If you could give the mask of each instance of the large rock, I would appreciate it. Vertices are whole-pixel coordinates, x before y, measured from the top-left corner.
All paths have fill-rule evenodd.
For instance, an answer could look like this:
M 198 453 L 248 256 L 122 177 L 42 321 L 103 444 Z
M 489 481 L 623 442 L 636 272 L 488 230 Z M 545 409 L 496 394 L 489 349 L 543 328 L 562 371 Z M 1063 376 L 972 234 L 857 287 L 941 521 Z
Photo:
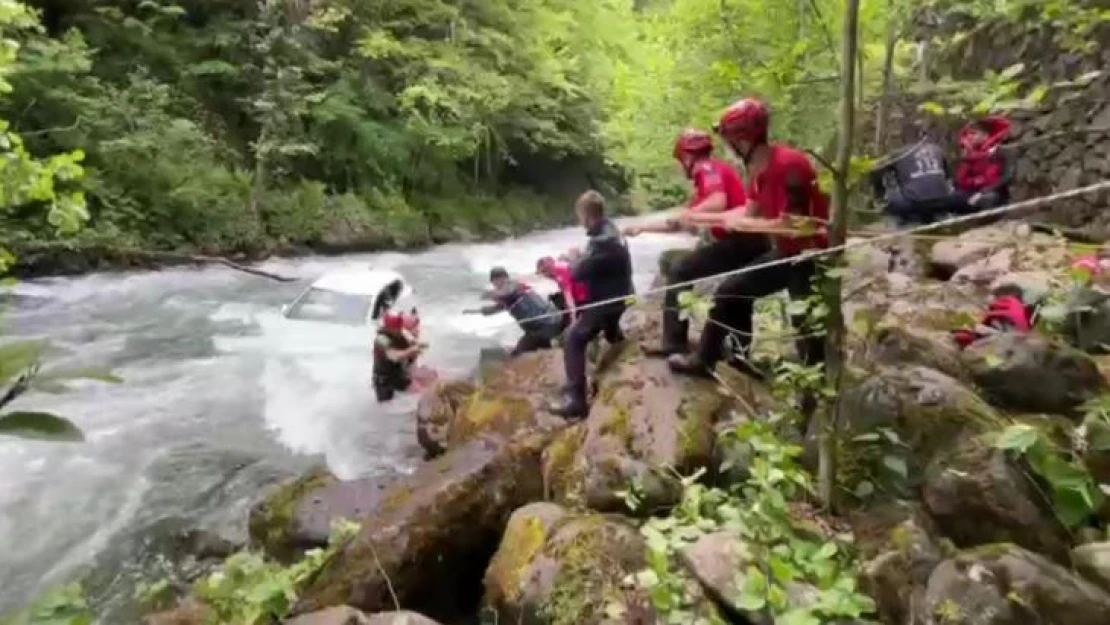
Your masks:
M 893 480 L 908 478 L 910 484 L 916 483 L 934 456 L 960 439 L 990 430 L 1002 423 L 1001 417 L 972 391 L 956 380 L 935 370 L 920 366 L 880 367 L 867 378 L 850 386 L 842 393 L 840 410 L 846 439 L 855 439 L 865 435 L 876 440 L 872 443 L 862 442 L 843 458 L 841 470 L 877 478 L 885 475 L 879 464 L 893 456 L 901 456 L 908 470 L 906 476 L 888 475 Z M 816 429 L 813 424 L 807 438 L 807 458 L 811 462 L 815 452 Z M 887 445 L 879 434 L 884 428 L 896 433 L 902 445 Z
M 551 495 L 559 502 L 583 502 L 592 509 L 605 512 L 628 511 L 625 500 L 620 494 L 631 486 L 641 494 L 641 504 L 635 512 L 648 513 L 662 509 L 676 502 L 679 493 L 673 472 L 688 473 L 713 464 L 714 424 L 726 409 L 726 401 L 717 390 L 715 382 L 673 375 L 664 360 L 645 358 L 639 346 L 630 341 L 623 347 L 610 372 L 605 375 L 582 431 L 560 436 L 558 453 L 549 454 L 543 472 L 548 476 Z
M 950 281 L 957 284 L 969 284 L 985 288 L 999 278 L 1010 273 L 1014 266 L 1016 252 L 1011 249 L 1002 249 L 974 262 L 962 267 L 951 276 Z
M 1060 269 L 1068 262 L 1067 246 L 1053 236 L 1033 231 L 1026 223 L 1007 221 L 969 230 L 954 238 L 941 241 L 934 245 L 930 257 L 931 266 L 934 273 L 943 278 L 952 277 L 964 270 L 963 274 L 969 281 L 984 284 L 1011 270 L 1027 271 Z M 994 255 L 994 260 L 986 260 Z
M 418 613 L 407 611 L 392 611 L 371 615 L 365 625 L 440 625 L 438 622 L 431 619 Z
M 969 547 L 998 542 L 1011 542 L 1063 562 L 1067 562 L 1070 536 L 1055 515 L 1031 477 L 1001 450 L 994 449 L 981 440 L 969 439 L 958 447 L 937 457 L 928 468 L 923 493 L 923 501 L 941 533 L 959 547 Z
M 876 330 L 870 349 L 860 354 L 857 360 L 861 365 L 918 365 L 933 369 L 960 381 L 970 381 L 970 372 L 962 359 L 960 350 L 949 332 L 926 329 L 912 325 L 889 323 L 882 323 Z
M 1110 617 L 1110 595 L 1077 575 L 1035 553 L 1012 545 L 989 545 L 960 555 L 939 564 L 929 578 L 926 593 L 926 613 L 929 624 L 956 623 L 972 623 L 979 625 L 1104 625 Z
M 1094 353 L 1105 353 L 1110 345 L 1110 294 L 1098 288 L 1077 288 L 1072 291 L 1063 307 L 1062 331 L 1069 343 L 1084 351 Z
M 710 598 L 728 622 L 755 625 L 774 625 L 775 619 L 769 610 L 751 611 L 740 606 L 741 590 L 745 583 L 745 573 L 749 566 L 760 564 L 747 544 L 736 532 L 722 531 L 703 536 L 680 552 L 678 558 L 683 567 L 700 585 L 706 597 Z M 784 584 L 787 606 L 791 608 L 802 608 L 812 606 L 819 600 L 820 591 L 814 586 L 800 580 Z M 829 625 L 849 625 L 849 621 L 838 621 Z
M 906 510 L 896 510 L 908 518 L 880 536 L 871 536 L 872 540 L 882 550 L 866 561 L 860 571 L 861 590 L 875 599 L 878 615 L 882 622 L 910 625 L 923 625 L 925 586 L 932 571 L 943 558 L 942 550 L 934 538 L 935 529 L 930 519 L 921 511 L 910 505 Z M 884 511 L 867 510 L 859 513 L 865 525 L 884 515 Z M 854 528 L 859 533 L 858 523 L 853 523 Z
M 370 480 L 360 480 L 341 486 L 326 499 L 313 500 L 314 496 L 328 488 L 342 483 L 324 468 L 318 468 L 272 489 L 250 511 L 248 524 L 251 541 L 265 550 L 270 556 L 283 560 L 290 560 L 306 550 L 327 545 L 331 520 L 338 518 L 358 518 L 355 509 L 372 509 L 376 495 L 384 485 Z M 350 497 L 337 497 L 335 492 L 342 492 Z M 333 505 L 337 507 L 333 512 L 327 509 Z
M 1110 542 L 1103 541 L 1077 546 L 1072 551 L 1072 560 L 1077 571 L 1089 581 L 1106 591 L 1110 592 Z
M 645 566 L 646 547 L 636 528 L 618 518 L 595 514 L 573 514 L 553 504 L 539 503 L 519 509 L 511 517 L 500 546 L 485 574 L 485 609 L 497 614 L 497 622 L 530 625 L 616 625 L 627 621 L 614 615 L 648 609 L 644 597 L 632 594 L 621 585 L 624 578 Z
M 335 605 L 349 605 L 369 613 L 393 608 L 395 595 L 401 606 L 444 620 L 473 609 L 478 594 L 477 575 L 494 552 L 507 519 L 514 509 L 541 497 L 540 456 L 550 437 L 536 434 L 518 437 L 508 441 L 498 438 L 478 438 L 421 467 L 416 473 L 394 483 L 380 496 L 378 505 L 360 518 L 362 529 L 321 571 L 303 593 L 295 611 L 300 614 Z
M 964 361 L 970 370 L 975 381 L 983 390 L 988 400 L 1000 407 L 1028 413 L 1073 414 L 1079 405 L 1106 390 L 1107 384 L 1096 363 L 1084 353 L 1068 346 L 1055 342 L 1037 333 L 1020 333 L 1006 332 L 978 340 L 963 351 Z
M 547 431 L 561 427 L 566 422 L 546 412 L 547 405 L 562 387 L 564 379 L 561 350 L 542 350 L 518 356 L 481 376 L 476 385 L 464 381 L 442 382 L 427 390 L 421 398 L 417 412 L 417 439 L 431 457 L 480 436 L 495 435 L 508 438 L 525 431 Z
M 434 457 L 446 452 L 451 427 L 457 414 L 477 388 L 470 382 L 463 380 L 454 381 L 440 381 L 423 393 L 418 403 L 416 415 L 418 441 L 429 457 Z
M 282 625 L 368 625 L 370 619 L 364 613 L 348 606 L 336 606 L 316 612 L 295 617 L 284 621 Z

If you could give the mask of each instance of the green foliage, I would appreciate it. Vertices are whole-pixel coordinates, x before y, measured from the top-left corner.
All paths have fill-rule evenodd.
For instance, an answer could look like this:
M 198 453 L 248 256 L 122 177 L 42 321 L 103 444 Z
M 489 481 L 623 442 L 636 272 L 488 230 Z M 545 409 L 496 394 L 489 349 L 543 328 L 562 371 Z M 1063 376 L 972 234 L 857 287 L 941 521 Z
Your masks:
M 43 595 L 25 610 L 16 614 L 0 618 L 0 625 L 93 625 L 95 619 L 87 603 L 80 585 L 73 584 L 57 588 Z
M 1074 528 L 1083 524 L 1104 504 L 1105 496 L 1083 463 L 1079 450 L 1063 447 L 1041 428 L 1027 423 L 1015 423 L 1002 431 L 994 442 L 996 447 L 1025 459 L 1034 473 L 1045 482 L 1050 489 L 1053 509 L 1057 516 L 1067 527 Z M 1068 436 L 1072 440 L 1082 440 L 1078 437 Z
M 320 570 L 358 531 L 359 524 L 340 520 L 333 523 L 328 548 L 310 550 L 296 563 L 286 566 L 270 561 L 254 552 L 240 552 L 229 557 L 220 568 L 198 581 L 194 587 L 194 595 L 209 608 L 208 620 L 213 624 L 256 625 L 274 622 L 285 617 L 295 601 L 300 588 Z

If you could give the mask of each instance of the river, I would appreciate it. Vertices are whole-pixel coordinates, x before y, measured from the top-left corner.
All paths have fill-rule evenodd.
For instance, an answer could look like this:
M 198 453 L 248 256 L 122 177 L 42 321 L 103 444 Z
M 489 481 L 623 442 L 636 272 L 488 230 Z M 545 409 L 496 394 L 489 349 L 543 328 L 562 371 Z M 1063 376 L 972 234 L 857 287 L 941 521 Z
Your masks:
M 44 409 L 70 417 L 86 432 L 86 443 L 54 444 L 0 438 L 0 614 L 17 607 L 53 585 L 86 578 L 87 593 L 105 622 L 123 622 L 137 581 L 171 571 L 166 536 L 199 527 L 236 540 L 244 537 L 246 510 L 266 486 L 322 461 L 342 478 L 411 471 L 420 460 L 412 414 L 417 398 L 407 396 L 384 407 L 376 404 L 369 386 L 369 333 L 329 332 L 284 319 L 279 310 L 313 279 L 328 270 L 359 265 L 398 270 L 413 283 L 430 346 L 426 361 L 447 375 L 468 373 L 475 366 L 479 348 L 513 342 L 519 332 L 506 314 L 485 318 L 460 315 L 461 308 L 474 305 L 491 266 L 501 265 L 513 272 L 532 272 L 536 258 L 584 243 L 580 228 L 544 232 L 495 244 L 451 244 L 412 254 L 394 253 L 272 260 L 262 268 L 298 278 L 297 283 L 280 283 L 220 267 L 109 274 L 26 282 L 11 288 L 17 297 L 3 312 L 6 335 L 50 338 L 55 350 L 47 362 L 55 367 L 105 366 L 124 379 L 120 385 L 80 381 L 68 394 L 27 396 L 16 405 L 22 409 Z M 659 252 L 682 242 L 682 238 L 647 234 L 631 241 L 638 290 L 650 284 Z

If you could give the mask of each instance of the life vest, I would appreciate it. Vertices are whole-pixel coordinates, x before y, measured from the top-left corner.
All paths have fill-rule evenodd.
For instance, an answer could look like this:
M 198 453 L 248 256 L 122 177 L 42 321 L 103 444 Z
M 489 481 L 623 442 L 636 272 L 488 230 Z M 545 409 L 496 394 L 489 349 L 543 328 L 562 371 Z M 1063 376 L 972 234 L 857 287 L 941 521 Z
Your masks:
M 975 328 L 970 328 L 957 329 L 952 332 L 953 338 L 961 349 L 965 348 L 977 340 L 999 332 L 1013 332 L 1026 333 L 1032 330 L 1032 316 L 1028 306 L 1020 297 L 1013 295 L 998 296 L 993 300 Z
M 494 295 L 505 309 L 519 324 L 522 330 L 527 333 L 539 332 L 561 325 L 561 315 L 549 301 L 531 289 L 528 285 L 515 281 L 506 289 Z
M 958 189 L 967 193 L 975 193 L 997 184 L 1004 174 L 1004 162 L 999 151 L 1001 143 L 1009 137 L 1010 123 L 1007 119 L 997 116 L 989 116 L 983 120 L 992 128 L 987 137 L 980 145 L 972 145 L 969 137 L 973 130 L 972 124 L 966 125 L 960 132 L 959 139 L 962 155 L 956 169 L 955 182 Z
M 379 341 L 375 339 L 373 354 L 373 377 L 375 387 L 402 390 L 406 389 L 410 383 L 409 372 L 410 362 L 404 361 L 397 362 L 388 358 L 386 350 L 402 350 L 411 347 L 413 343 L 402 333 L 384 330 L 379 330 L 377 337 L 385 337 L 388 341 L 388 347 L 381 345 Z

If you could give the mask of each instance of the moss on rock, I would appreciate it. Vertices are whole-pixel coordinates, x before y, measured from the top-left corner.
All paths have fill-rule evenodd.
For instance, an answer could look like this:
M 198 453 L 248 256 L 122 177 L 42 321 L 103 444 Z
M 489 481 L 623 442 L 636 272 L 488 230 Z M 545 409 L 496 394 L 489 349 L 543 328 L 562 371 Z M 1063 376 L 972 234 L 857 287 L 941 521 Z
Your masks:
M 584 424 L 579 423 L 560 431 L 544 451 L 542 457 L 544 488 L 545 496 L 565 505 L 576 505 L 581 503 L 581 493 L 576 490 L 582 483 L 582 473 L 585 469 L 584 464 L 578 462 L 578 453 L 583 444 L 586 432 Z
M 248 521 L 249 535 L 252 541 L 260 546 L 273 557 L 287 559 L 294 557 L 303 545 L 298 545 L 294 537 L 295 531 L 294 524 L 297 508 L 305 498 L 313 492 L 336 483 L 338 481 L 326 468 L 317 468 L 304 475 L 279 485 L 250 510 Z

